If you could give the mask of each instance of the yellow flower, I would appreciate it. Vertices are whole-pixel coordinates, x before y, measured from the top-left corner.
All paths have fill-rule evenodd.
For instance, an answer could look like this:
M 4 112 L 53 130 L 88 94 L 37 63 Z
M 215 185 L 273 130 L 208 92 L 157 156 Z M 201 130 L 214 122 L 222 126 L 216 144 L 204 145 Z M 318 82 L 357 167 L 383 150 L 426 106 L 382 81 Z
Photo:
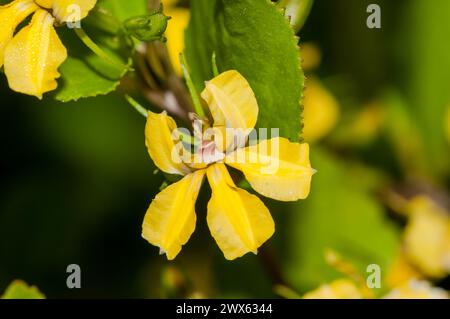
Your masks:
M 385 117 L 382 105 L 377 102 L 372 102 L 361 107 L 361 110 L 356 113 L 351 120 L 351 121 L 344 126 L 336 133 L 337 139 L 353 146 L 358 146 L 365 145 L 373 141 L 377 136 L 382 128 Z
M 176 7 L 176 1 L 172 0 L 162 0 L 162 4 L 164 5 L 164 13 L 172 19 L 168 21 L 168 25 L 166 30 L 165 35 L 167 39 L 167 46 L 170 58 L 174 67 L 176 72 L 180 75 L 182 74 L 181 65 L 179 60 L 179 56 L 184 50 L 184 32 L 188 25 L 190 14 L 189 10 L 184 8 Z
M 329 284 L 325 284 L 314 290 L 305 294 L 303 297 L 305 299 L 362 299 L 363 295 L 359 288 L 358 288 L 354 282 L 348 279 L 339 279 L 334 281 Z
M 303 106 L 304 106 L 303 117 L 304 127 L 303 132 L 303 136 L 306 142 L 315 142 L 326 136 L 336 125 L 338 121 L 340 113 L 340 109 L 339 104 L 335 97 L 321 82 L 315 75 L 307 75 L 306 84 L 306 88 L 304 93 Z M 311 73 L 321 64 L 321 51 L 314 43 L 302 43 L 300 52 L 303 70 Z
M 424 196 L 419 196 L 411 200 L 407 208 L 409 216 L 409 220 L 405 230 L 404 237 L 405 252 L 410 261 L 426 275 L 438 278 L 446 275 L 450 270 L 450 218 L 445 210 L 439 206 L 429 198 Z
M 393 289 L 382 298 L 385 299 L 448 299 L 449 297 L 447 292 L 443 289 L 437 287 L 433 287 L 429 282 L 413 279 Z M 361 299 L 366 298 L 359 287 L 352 281 L 348 279 L 338 279 L 329 284 L 325 284 L 314 290 L 305 294 L 302 298 L 306 299 Z
M 311 71 L 317 68 L 321 63 L 322 58 L 322 54 L 319 48 L 314 44 L 310 42 L 306 42 L 308 43 L 303 43 L 300 48 L 301 55 L 302 61 L 302 66 L 303 70 L 307 71 Z
M 389 287 L 394 287 L 402 285 L 408 282 L 413 279 L 420 279 L 424 276 L 417 270 L 413 266 L 402 251 L 394 260 L 388 271 L 386 279 L 386 283 L 387 283 Z
M 146 144 L 150 155 L 156 165 L 164 172 L 184 176 L 181 180 L 169 186 L 159 193 L 151 203 L 143 222 L 143 237 L 150 243 L 158 247 L 170 260 L 175 258 L 194 231 L 196 222 L 195 203 L 205 174 L 212 190 L 212 196 L 207 207 L 207 222 L 212 235 L 227 259 L 231 260 L 250 252 L 257 253 L 257 249 L 274 234 L 274 223 L 268 209 L 258 197 L 236 186 L 226 168 L 226 164 L 242 171 L 254 190 L 265 196 L 282 201 L 293 201 L 308 197 L 311 179 L 314 172 L 309 163 L 309 145 L 293 143 L 284 138 L 274 138 L 247 147 L 243 144 L 234 142 L 238 134 L 232 136 L 232 142 L 228 142 L 229 132 L 225 135 L 225 143 L 218 138 L 220 134 L 203 139 L 192 156 L 181 155 L 175 121 L 164 112 L 160 114 L 149 112 L 146 128 Z M 250 132 L 255 126 L 259 109 L 253 92 L 246 79 L 236 71 L 227 71 L 206 83 L 206 87 L 201 96 L 208 106 L 214 122 L 213 131 L 221 134 L 225 128 L 238 130 L 246 140 Z M 201 161 L 192 163 L 192 159 Z
M 449 299 L 448 293 L 444 290 L 440 288 L 434 287 L 427 281 L 412 280 L 396 288 L 389 292 L 383 299 Z
M 57 85 L 56 79 L 60 76 L 57 70 L 67 57 L 67 53 L 54 28 L 54 23 L 74 22 L 85 17 L 91 9 L 95 6 L 96 0 L 15 0 L 10 3 L 0 7 L 0 19 L 1 23 L 0 36 L 0 67 L 4 64 L 4 69 L 10 88 L 15 91 L 41 98 L 44 93 L 56 89 Z M 34 14 L 30 23 L 14 35 L 16 29 L 30 14 Z

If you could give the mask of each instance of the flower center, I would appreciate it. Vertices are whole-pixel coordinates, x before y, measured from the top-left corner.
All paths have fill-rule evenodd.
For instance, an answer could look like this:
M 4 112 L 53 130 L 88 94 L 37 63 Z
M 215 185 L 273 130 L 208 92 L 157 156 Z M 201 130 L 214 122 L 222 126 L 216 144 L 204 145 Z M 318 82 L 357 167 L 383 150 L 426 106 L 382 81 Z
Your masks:
M 224 153 L 219 150 L 216 144 L 213 140 L 203 140 L 197 152 L 197 154 L 199 154 L 201 158 L 200 157 L 201 162 L 207 165 L 223 160 L 225 156 Z

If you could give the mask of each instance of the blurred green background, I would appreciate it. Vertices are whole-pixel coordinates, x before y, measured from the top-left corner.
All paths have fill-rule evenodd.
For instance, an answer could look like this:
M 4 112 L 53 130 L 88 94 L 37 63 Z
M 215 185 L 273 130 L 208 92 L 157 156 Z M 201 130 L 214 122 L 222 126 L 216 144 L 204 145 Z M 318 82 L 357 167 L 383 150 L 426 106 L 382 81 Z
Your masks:
M 18 95 L 10 91 L 2 74 L 0 82 L 0 139 L 2 147 L 0 189 L 0 292 L 14 279 L 20 278 L 39 287 L 50 298 L 106 298 L 181 297 L 195 295 L 209 297 L 275 297 L 273 283 L 282 281 L 301 294 L 341 275 L 323 259 L 327 247 L 338 252 L 364 273 L 366 264 L 378 263 L 386 273 L 400 251 L 402 231 L 405 221 L 394 213 L 382 197 L 386 190 L 399 189 L 408 195 L 427 194 L 443 205 L 448 205 L 450 142 L 445 135 L 446 119 L 450 104 L 450 25 L 448 21 L 450 2 L 446 0 L 346 1 L 321 0 L 315 2 L 309 18 L 300 33 L 301 42 L 314 43 L 322 53 L 321 64 L 313 71 L 339 102 L 340 116 L 336 126 L 323 138 L 313 143 L 311 154 L 312 166 L 319 171 L 314 178 L 310 197 L 306 200 L 288 204 L 265 200 L 277 225 L 277 231 L 259 256 L 247 255 L 231 263 L 225 260 L 210 235 L 206 225 L 207 189 L 203 191 L 197 207 L 198 218 L 197 231 L 174 262 L 169 262 L 140 236 L 141 224 L 148 205 L 165 179 L 162 175 L 153 173 L 155 168 L 144 145 L 144 120 L 117 94 L 65 104 Z M 370 102 L 381 106 L 383 116 L 381 123 L 367 137 L 352 126 L 358 115 Z M 66 267 L 74 262 L 82 268 L 82 290 L 66 288 Z M 374 1 L 382 7 L 382 29 L 368 29 L 366 7 Z M 438 284 L 449 289 L 448 280 L 440 279 Z

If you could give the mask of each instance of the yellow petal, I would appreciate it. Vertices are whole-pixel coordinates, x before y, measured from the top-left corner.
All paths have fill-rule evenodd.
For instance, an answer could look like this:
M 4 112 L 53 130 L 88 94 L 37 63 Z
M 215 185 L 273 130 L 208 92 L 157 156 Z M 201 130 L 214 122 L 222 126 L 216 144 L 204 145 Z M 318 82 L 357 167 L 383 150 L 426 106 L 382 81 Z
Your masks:
M 421 279 L 423 276 L 410 262 L 404 252 L 400 252 L 397 256 L 389 268 L 386 277 L 386 282 L 389 287 L 393 288 L 404 284 L 408 282 L 413 279 Z
M 315 69 L 321 64 L 322 56 L 321 50 L 314 44 L 310 42 L 307 42 L 302 44 L 300 49 L 301 57 L 303 61 L 302 66 L 303 70 L 308 71 Z
M 165 8 L 166 10 L 166 8 L 170 8 L 171 6 L 175 6 L 177 4 L 178 0 L 161 0 L 161 2 Z
M 416 280 L 412 280 L 390 291 L 387 295 L 382 298 L 387 299 L 448 299 L 449 297 L 448 293 L 443 289 L 432 286 L 429 282 L 425 281 Z
M 337 133 L 336 131 L 335 137 L 338 142 L 346 143 L 346 145 L 359 146 L 368 144 L 374 140 L 378 135 L 384 124 L 386 115 L 386 107 L 378 102 L 374 101 L 362 107 L 357 113 L 352 116 L 352 121 L 341 127 Z
M 177 146 L 182 146 L 180 142 L 175 145 L 174 137 L 173 133 L 177 128 L 175 121 L 165 112 L 158 114 L 152 112 L 148 112 L 147 122 L 145 130 L 146 140 L 146 145 L 149 153 L 156 166 L 163 171 L 170 174 L 186 175 L 190 173 L 190 169 L 184 164 L 181 157 Z
M 214 164 L 207 169 L 207 177 L 212 189 L 212 196 L 208 204 L 207 222 L 212 235 L 223 253 L 226 259 L 231 260 L 240 257 L 249 252 L 257 253 L 257 249 L 267 240 L 271 237 L 274 232 L 275 226 L 269 211 L 262 201 L 256 196 L 236 187 L 231 178 L 224 164 Z
M 351 280 L 345 279 L 338 279 L 329 284 L 325 284 L 314 290 L 308 293 L 303 296 L 304 299 L 362 299 L 363 295 L 360 289 Z
M 256 123 L 259 111 L 256 98 L 252 89 L 246 79 L 237 71 L 232 70 L 223 73 L 206 83 L 206 87 L 201 96 L 207 103 L 214 119 L 214 126 L 245 130 L 249 130 L 253 129 Z
M 90 10 L 92 10 L 96 4 L 97 0 L 35 0 L 36 3 L 43 7 L 48 9 L 52 9 L 53 15 L 57 18 L 59 22 L 74 22 L 79 21 L 87 16 Z
M 7 45 L 10 42 L 17 27 L 25 18 L 33 12 L 38 9 L 35 3 L 31 0 L 16 0 L 4 6 L 0 6 L 0 19 L 1 23 L 0 34 L 0 68 L 3 64 L 4 60 L 4 52 Z
M 168 25 L 165 34 L 167 38 L 167 46 L 170 57 L 175 70 L 180 76 L 182 73 L 180 61 L 179 56 L 184 50 L 184 33 L 189 21 L 190 14 L 189 10 L 181 8 L 172 8 L 165 6 L 165 14 L 171 17 L 171 20 L 168 21 Z
M 309 144 L 292 143 L 287 138 L 275 138 L 260 142 L 259 144 L 239 149 L 227 156 L 225 162 L 229 165 L 242 171 L 248 181 L 255 190 L 261 194 L 267 197 L 282 201 L 294 201 L 305 198 L 309 195 L 312 176 L 315 172 L 311 167 L 309 159 Z
M 36 4 L 37 3 L 40 6 L 47 9 L 51 9 L 52 5 L 54 1 L 55 0 L 34 0 Z
M 415 198 L 408 204 L 409 218 L 408 223 L 405 229 L 404 238 L 406 255 L 412 263 L 428 276 L 437 278 L 442 277 L 450 272 L 450 219 L 447 211 L 439 206 L 427 197 L 420 196 Z
M 160 247 L 161 253 L 165 253 L 170 261 L 177 256 L 183 246 L 189 239 L 195 228 L 196 221 L 195 204 L 205 172 L 204 170 L 195 172 L 186 176 L 179 181 L 169 186 L 159 193 L 152 202 L 145 216 L 143 224 L 142 235 L 150 244 Z
M 53 26 L 54 19 L 46 10 L 38 10 L 34 15 L 30 24 L 22 29 L 8 44 L 5 51 L 5 73 L 7 77 L 10 88 L 18 92 L 36 96 L 41 98 L 43 93 L 56 89 L 57 85 L 56 79 L 60 76 L 57 70 L 67 57 L 67 52 L 60 40 Z

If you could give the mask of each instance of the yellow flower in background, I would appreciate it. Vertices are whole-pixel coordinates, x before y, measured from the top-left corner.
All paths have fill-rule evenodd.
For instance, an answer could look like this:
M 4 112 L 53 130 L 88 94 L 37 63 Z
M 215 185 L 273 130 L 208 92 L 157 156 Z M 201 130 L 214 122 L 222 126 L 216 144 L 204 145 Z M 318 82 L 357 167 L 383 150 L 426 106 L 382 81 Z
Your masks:
M 333 95 L 321 82 L 317 77 L 308 75 L 305 84 L 304 98 L 302 102 L 304 107 L 303 116 L 304 127 L 303 130 L 303 136 L 306 142 L 316 142 L 328 134 L 336 126 L 339 116 L 339 105 L 336 99 Z M 314 43 L 303 43 L 300 47 L 300 54 L 302 61 L 302 66 L 303 70 L 311 72 L 319 66 L 322 58 L 320 49 Z
M 450 218 L 448 213 L 429 198 L 424 196 L 419 196 L 410 201 L 407 210 L 409 218 L 404 235 L 404 245 L 406 255 L 412 263 L 422 271 L 425 275 L 438 278 L 444 276 L 450 272 Z
M 166 30 L 165 35 L 167 39 L 167 46 L 170 58 L 174 67 L 176 72 L 181 75 L 182 73 L 181 65 L 179 60 L 179 56 L 184 50 L 184 32 L 188 25 L 190 16 L 190 11 L 185 8 L 176 7 L 176 0 L 161 0 L 164 7 L 164 13 L 172 19 L 168 21 L 168 25 Z
M 303 138 L 308 142 L 315 142 L 328 134 L 335 126 L 339 117 L 339 106 L 337 101 L 333 95 L 325 88 L 317 78 L 312 77 L 306 80 L 306 86 L 303 103 L 304 107 L 303 115 L 304 121 Z
M 74 22 L 74 5 L 78 6 L 79 19 L 83 19 L 95 5 L 97 0 L 15 0 L 10 3 L 0 7 L 0 68 L 3 64 L 9 86 L 12 90 L 41 98 L 44 93 L 54 90 L 57 86 L 56 80 L 60 75 L 57 70 L 67 57 L 66 49 L 60 40 L 54 28 L 54 23 Z M 14 35 L 16 29 L 30 14 L 34 14 L 30 23 Z
M 429 282 L 421 280 L 413 279 L 397 286 L 381 298 L 386 299 L 448 299 L 449 297 L 448 292 L 441 288 L 432 286 Z M 364 295 L 362 289 L 355 284 L 351 279 L 339 279 L 327 284 L 321 285 L 319 288 L 307 293 L 302 297 L 305 299 L 370 299 L 370 297 Z
M 303 70 L 308 71 L 312 71 L 312 70 L 317 68 L 321 63 L 322 55 L 320 50 L 315 44 L 306 42 L 308 43 L 303 43 L 300 48 L 302 62 L 302 66 Z
M 396 288 L 389 292 L 383 299 L 448 299 L 449 297 L 448 293 L 444 290 L 440 288 L 434 287 L 427 281 L 412 280 Z
M 400 286 L 408 282 L 413 279 L 420 279 L 424 276 L 420 272 L 413 267 L 404 253 L 400 253 L 396 258 L 390 267 L 387 275 L 386 282 L 389 287 L 395 287 Z
M 254 190 L 265 196 L 282 201 L 293 201 L 308 197 L 313 172 L 309 160 L 309 148 L 307 144 L 292 143 L 284 138 L 274 138 L 247 147 L 217 140 L 216 136 L 203 140 L 191 158 L 198 159 L 201 154 L 202 162 L 193 164 L 182 155 L 173 138 L 177 128 L 175 121 L 164 112 L 160 114 L 149 112 L 146 128 L 146 144 L 150 155 L 157 167 L 166 173 L 184 176 L 181 180 L 169 186 L 159 193 L 152 202 L 144 218 L 142 235 L 150 243 L 160 248 L 161 253 L 165 253 L 170 260 L 176 257 L 193 232 L 196 224 L 195 203 L 205 174 L 212 190 L 212 196 L 207 207 L 207 222 L 212 235 L 227 259 L 231 260 L 250 252 L 257 253 L 257 249 L 274 233 L 275 226 L 269 211 L 262 201 L 256 196 L 236 186 L 225 165 L 226 164 L 242 171 Z M 246 79 L 236 71 L 227 71 L 206 83 L 206 87 L 201 95 L 208 106 L 214 122 L 213 131 L 222 132 L 225 128 L 237 129 L 247 137 L 256 124 L 259 108 L 254 94 Z M 273 146 L 277 146 L 276 152 L 272 152 Z M 250 161 L 251 156 L 256 160 Z
M 305 294 L 303 297 L 305 299 L 363 299 L 363 294 L 354 282 L 348 279 L 339 279 L 334 281 L 329 284 L 325 284 L 314 290 Z
M 337 140 L 341 140 L 350 145 L 356 146 L 365 145 L 373 141 L 378 135 L 382 128 L 385 117 L 383 106 L 377 102 L 372 102 L 365 105 L 355 114 L 350 122 L 340 129 L 336 134 Z

